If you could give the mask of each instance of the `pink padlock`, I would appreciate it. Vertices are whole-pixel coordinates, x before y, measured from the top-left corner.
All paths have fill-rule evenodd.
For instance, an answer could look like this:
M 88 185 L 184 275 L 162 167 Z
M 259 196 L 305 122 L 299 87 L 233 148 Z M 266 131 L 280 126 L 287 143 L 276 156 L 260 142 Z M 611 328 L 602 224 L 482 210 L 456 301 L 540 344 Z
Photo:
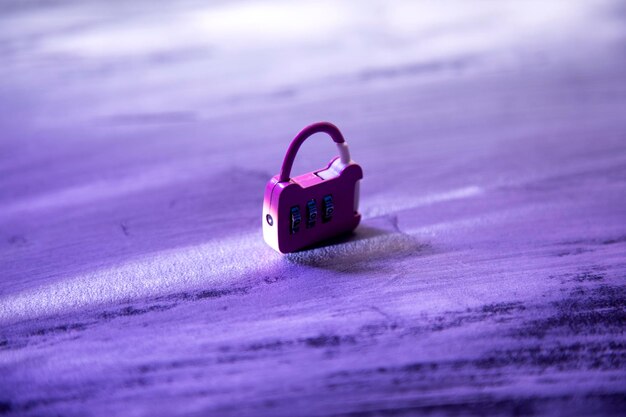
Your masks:
M 362 168 L 351 159 L 348 146 L 338 128 L 333 124 L 326 122 L 319 122 L 306 127 L 293 139 L 287 151 L 279 175 L 273 176 L 266 186 L 263 207 L 263 233 L 265 241 L 273 248 L 283 254 L 297 251 L 338 235 L 354 230 L 360 222 L 361 216 L 358 211 L 360 181 L 363 177 Z M 296 155 L 303 142 L 312 135 L 321 132 L 328 134 L 338 146 L 339 156 L 333 158 L 325 168 L 290 178 L 291 169 Z

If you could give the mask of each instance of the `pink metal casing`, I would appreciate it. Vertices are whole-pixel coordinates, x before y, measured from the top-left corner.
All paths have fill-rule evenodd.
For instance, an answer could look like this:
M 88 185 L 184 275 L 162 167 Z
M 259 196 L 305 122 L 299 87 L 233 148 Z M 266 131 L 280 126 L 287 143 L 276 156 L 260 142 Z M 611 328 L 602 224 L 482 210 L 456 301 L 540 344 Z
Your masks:
M 282 253 L 294 252 L 335 236 L 355 229 L 360 222 L 361 216 L 358 212 L 359 182 L 364 176 L 361 167 L 350 159 L 349 150 L 341 133 L 335 125 L 325 122 L 319 122 L 306 127 L 292 141 L 285 156 L 280 174 L 271 178 L 265 189 L 262 220 L 264 240 L 273 248 Z M 290 178 L 291 168 L 298 150 L 303 142 L 312 135 L 321 132 L 329 134 L 339 148 L 340 156 L 333 158 L 325 168 Z M 301 218 L 298 230 L 294 232 L 292 226 L 292 207 L 298 207 Z M 310 226 L 307 206 L 314 199 L 317 213 L 316 221 Z M 327 215 L 330 206 L 333 210 L 329 220 Z M 328 203 L 327 196 L 331 196 L 332 204 Z

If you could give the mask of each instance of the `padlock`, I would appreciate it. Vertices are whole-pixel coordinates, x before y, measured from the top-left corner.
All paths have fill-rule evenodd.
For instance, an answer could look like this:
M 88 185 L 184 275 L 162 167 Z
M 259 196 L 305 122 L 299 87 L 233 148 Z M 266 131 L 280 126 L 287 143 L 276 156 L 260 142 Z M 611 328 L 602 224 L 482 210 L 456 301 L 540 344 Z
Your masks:
M 351 159 L 348 146 L 338 128 L 333 124 L 326 122 L 319 122 L 306 127 L 293 139 L 284 158 L 280 173 L 270 179 L 265 189 L 262 220 L 264 240 L 274 249 L 282 253 L 290 253 L 306 248 L 333 237 L 354 230 L 360 222 L 361 216 L 358 211 L 360 181 L 363 177 L 362 168 Z M 296 155 L 303 142 L 312 135 L 321 132 L 328 134 L 338 146 L 339 155 L 331 160 L 327 166 L 319 170 L 290 178 L 292 166 Z

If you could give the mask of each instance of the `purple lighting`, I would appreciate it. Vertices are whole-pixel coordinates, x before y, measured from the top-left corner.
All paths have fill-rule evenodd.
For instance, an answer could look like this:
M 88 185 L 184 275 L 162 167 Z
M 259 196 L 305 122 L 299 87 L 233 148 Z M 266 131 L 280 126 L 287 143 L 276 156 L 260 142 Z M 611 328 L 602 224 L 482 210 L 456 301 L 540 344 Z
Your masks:
M 0 5 L 0 415 L 19 416 L 267 416 L 550 415 L 621 416 L 626 408 L 626 82 L 626 13 L 621 1 L 342 1 L 233 0 L 228 2 L 68 1 L 42 2 L 9 0 Z M 294 133 L 319 119 L 336 123 L 365 175 L 360 183 L 359 224 L 354 232 L 294 253 L 280 254 L 264 243 L 261 208 L 268 179 L 277 174 Z M 287 177 L 316 172 L 340 152 L 327 136 L 304 141 Z M 314 197 L 319 214 L 327 192 Z M 353 182 L 342 195 L 353 196 Z

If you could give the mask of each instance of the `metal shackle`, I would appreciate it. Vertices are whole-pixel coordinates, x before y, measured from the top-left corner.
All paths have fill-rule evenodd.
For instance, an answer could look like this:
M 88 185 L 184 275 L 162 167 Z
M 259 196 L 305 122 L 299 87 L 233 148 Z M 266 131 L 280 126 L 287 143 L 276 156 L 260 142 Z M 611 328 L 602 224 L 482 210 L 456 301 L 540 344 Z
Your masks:
M 339 130 L 334 124 L 327 122 L 318 122 L 310 125 L 301 130 L 292 141 L 289 146 L 283 161 L 279 176 L 279 182 L 284 182 L 289 181 L 292 167 L 295 157 L 302 143 L 311 136 L 317 133 L 325 133 L 329 135 L 337 145 L 341 163 L 345 165 L 349 164 L 351 159 L 348 147 L 343 136 Z

